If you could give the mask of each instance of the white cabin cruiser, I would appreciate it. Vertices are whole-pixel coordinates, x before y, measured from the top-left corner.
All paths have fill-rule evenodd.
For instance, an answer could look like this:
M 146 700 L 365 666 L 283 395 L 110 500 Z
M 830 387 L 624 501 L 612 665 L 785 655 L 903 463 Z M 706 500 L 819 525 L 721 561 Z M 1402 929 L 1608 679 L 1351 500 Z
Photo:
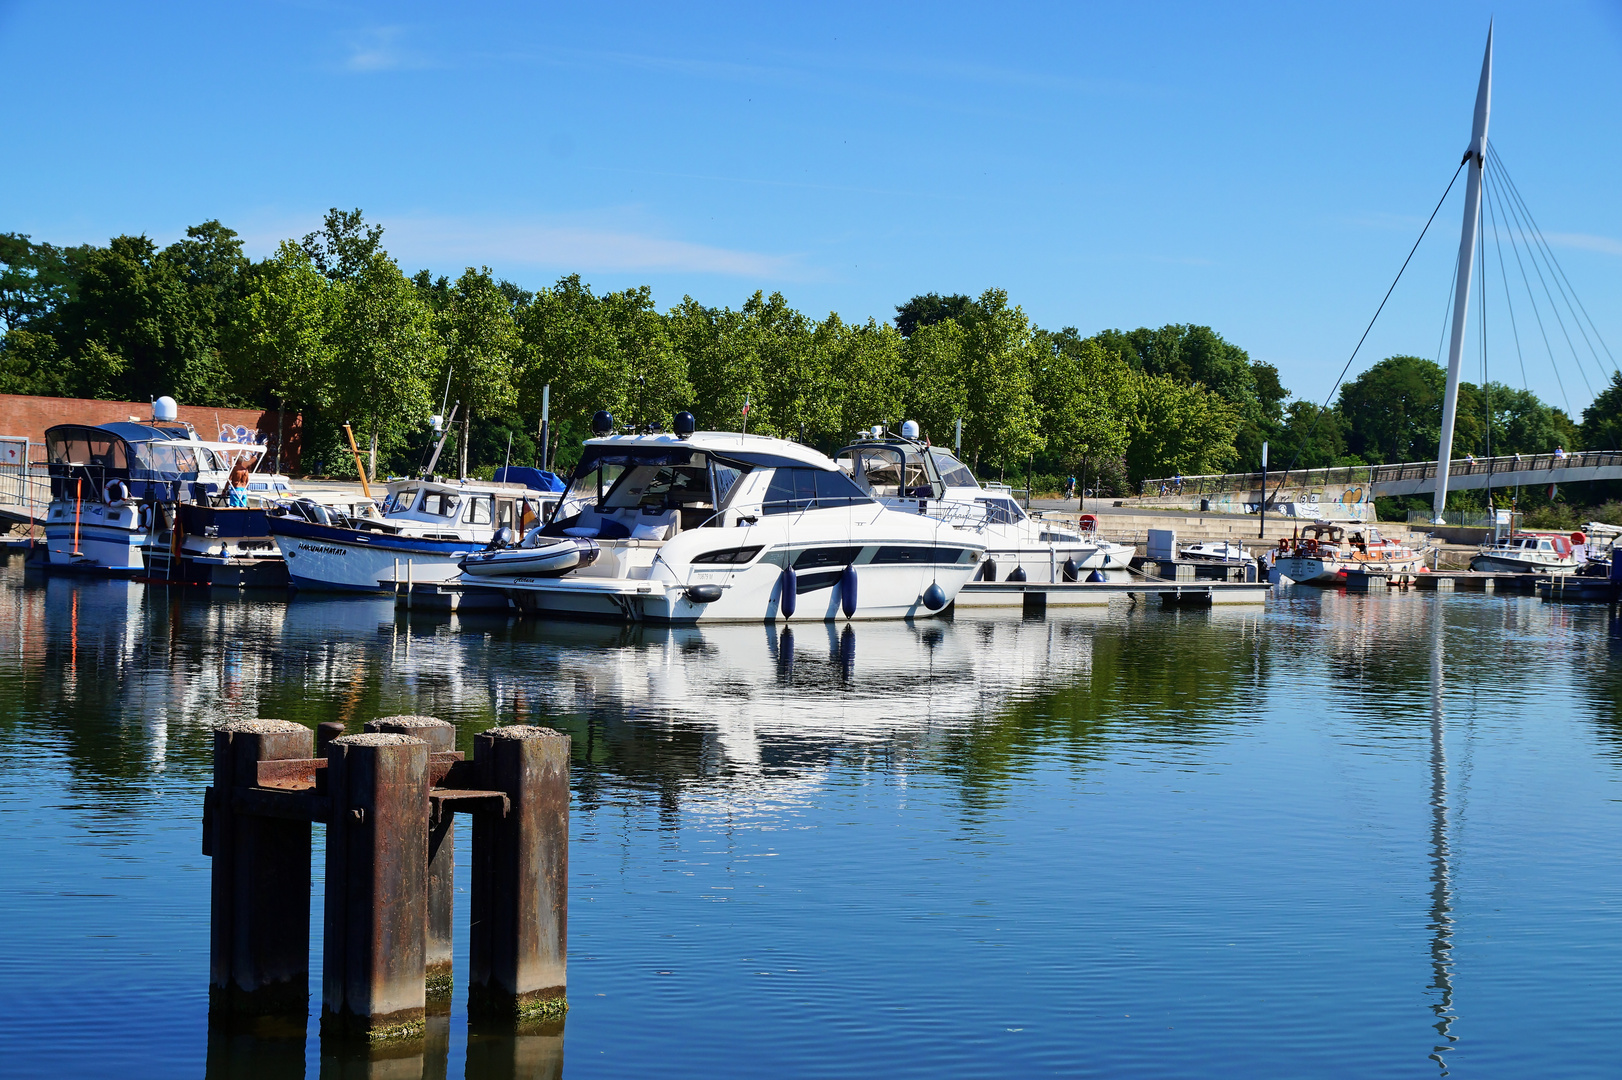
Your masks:
M 1583 567 L 1586 559 L 1578 555 L 1572 538 L 1563 535 L 1522 533 L 1509 536 L 1493 544 L 1484 544 L 1470 562 L 1470 570 L 1477 571 L 1523 573 L 1572 573 Z
M 670 623 L 897 618 L 934 615 L 946 610 L 980 562 L 986 540 L 939 519 L 889 510 L 823 454 L 786 440 L 727 432 L 697 432 L 690 413 L 677 415 L 674 434 L 612 435 L 612 419 L 599 412 L 570 487 L 545 525 L 529 531 L 518 546 L 465 557 L 461 586 L 498 588 L 523 611 L 537 614 Z
M 835 458 L 863 490 L 894 510 L 938 518 L 981 533 L 988 549 L 973 581 L 1050 583 L 1125 580 L 1134 548 L 1100 538 L 1094 530 L 1077 530 L 1029 515 L 1007 490 L 981 487 L 969 468 L 946 450 L 920 441 L 917 424 L 909 420 L 903 425 L 901 437 L 886 436 L 881 428 L 875 428 L 870 438 L 837 451 Z M 1012 596 L 1017 603 L 1019 594 L 998 592 L 995 597 Z M 959 603 L 969 603 L 970 595 L 965 593 Z

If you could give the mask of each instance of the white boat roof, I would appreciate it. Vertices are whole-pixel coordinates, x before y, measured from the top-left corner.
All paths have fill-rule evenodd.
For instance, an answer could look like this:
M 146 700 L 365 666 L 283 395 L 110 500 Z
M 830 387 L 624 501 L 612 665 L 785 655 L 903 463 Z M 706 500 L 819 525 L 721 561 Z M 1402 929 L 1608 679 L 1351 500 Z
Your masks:
M 762 464 L 770 464 L 765 459 L 786 459 L 794 463 L 828 471 L 838 470 L 839 466 L 830 458 L 816 450 L 785 439 L 734 432 L 699 431 L 684 439 L 672 433 L 633 435 L 615 435 L 587 440 L 584 445 L 588 448 L 685 448 L 748 461 L 758 460 Z
M 425 480 L 418 478 L 405 478 L 387 481 L 386 489 L 390 494 L 407 487 L 421 487 L 431 490 L 465 494 L 469 492 L 521 496 L 527 494 L 552 495 L 556 496 L 561 493 L 537 491 L 519 484 L 479 480 Z

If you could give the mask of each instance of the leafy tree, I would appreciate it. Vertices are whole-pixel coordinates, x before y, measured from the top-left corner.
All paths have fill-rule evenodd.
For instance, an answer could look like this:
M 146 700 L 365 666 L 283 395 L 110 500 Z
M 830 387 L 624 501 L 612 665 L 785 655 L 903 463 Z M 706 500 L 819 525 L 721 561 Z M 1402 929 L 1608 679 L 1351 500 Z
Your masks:
M 950 320 L 962 323 L 974 308 L 975 301 L 968 296 L 960 294 L 944 296 L 933 292 L 916 296 L 896 308 L 895 324 L 902 336 L 910 338 L 918 329 Z
M 1544 403 L 1528 390 L 1511 388 L 1494 382 L 1488 386 L 1492 415 L 1491 450 L 1496 455 L 1549 453 L 1557 446 L 1572 449 L 1580 444 L 1577 428 L 1562 411 Z
M 983 455 L 1004 465 L 1021 462 L 1044 446 L 1031 384 L 1032 374 L 1038 354 L 1031 325 L 1020 307 L 1008 307 L 1006 291 L 991 288 L 982 294 L 963 327 L 964 380 L 969 407 L 965 420 L 965 451 L 978 459 Z
M 443 345 L 435 331 L 433 313 L 391 258 L 380 251 L 374 252 L 353 276 L 338 282 L 339 315 L 331 338 L 335 349 L 327 453 L 338 448 L 336 426 L 346 420 L 356 422 L 357 436 L 370 439 L 370 472 L 375 479 L 379 452 L 386 454 L 403 445 L 406 436 L 426 419 L 434 403 L 431 381 L 443 362 Z
M 306 421 L 330 405 L 336 372 L 334 339 L 339 313 L 340 292 L 318 271 L 304 250 L 292 241 L 283 241 L 274 256 L 258 266 L 237 309 L 238 314 L 228 338 L 235 361 L 237 387 L 250 398 L 276 404 L 280 412 L 290 408 L 305 414 Z
M 0 331 L 28 328 L 50 332 L 52 315 L 75 294 L 80 263 L 88 249 L 84 247 L 61 249 L 48 244 L 33 244 L 28 236 L 16 233 L 0 234 Z
M 1581 447 L 1600 450 L 1622 449 L 1622 373 L 1614 373 L 1610 383 L 1584 411 L 1580 431 Z
M 1093 339 L 1083 339 L 1073 327 L 1054 334 L 1040 331 L 1037 336 L 1042 349 L 1042 360 L 1033 385 L 1050 458 L 1069 471 L 1077 468 L 1085 476 L 1090 462 L 1117 457 L 1128 448 L 1129 420 L 1135 404 L 1136 384 L 1132 371 Z
M 831 437 L 829 442 L 844 442 L 861 429 L 879 423 L 894 425 L 904 417 L 908 387 L 902 352 L 904 340 L 896 329 L 870 319 L 863 325 L 846 324 L 831 313 L 814 331 L 814 348 L 828 355 L 828 366 L 836 375 L 838 417 L 831 431 L 822 434 Z
M 71 373 L 60 361 L 56 340 L 51 335 L 14 327 L 0 337 L 0 393 L 11 394 L 68 396 L 83 388 L 70 383 L 66 377 Z
M 1361 459 L 1347 453 L 1347 422 L 1335 406 L 1322 407 L 1310 401 L 1298 400 L 1290 403 L 1279 431 L 1272 442 L 1269 465 L 1275 472 L 1287 469 L 1310 469 L 1363 463 Z M 1259 457 L 1255 469 L 1260 467 Z
M 1446 372 L 1434 362 L 1420 357 L 1398 355 L 1379 361 L 1341 389 L 1338 409 L 1348 424 L 1348 449 L 1371 464 L 1427 461 L 1437 457 Z M 1484 433 L 1484 406 L 1475 387 L 1462 383 L 1456 413 L 1454 440 L 1455 455 L 1481 451 Z
M 686 296 L 665 318 L 674 351 L 686 359 L 695 412 L 700 428 L 711 430 L 738 430 L 742 424 L 744 401 L 761 402 L 763 383 L 760 352 L 754 339 L 755 322 L 741 311 L 706 307 Z
M 1235 407 L 1218 395 L 1204 388 L 1165 375 L 1136 375 L 1136 395 L 1125 459 L 1133 485 L 1149 478 L 1217 473 L 1229 468 L 1235 457 L 1234 440 L 1238 424 Z
M 469 434 L 473 417 L 500 413 L 516 405 L 514 381 L 521 343 L 508 298 L 496 284 L 487 268 L 477 271 L 468 267 L 452 289 L 440 322 L 445 344 L 445 361 L 453 393 L 462 406 L 462 436 L 459 441 L 460 475 L 468 475 Z
M 350 281 L 361 275 L 378 253 L 382 252 L 381 241 L 384 230 L 381 226 L 365 226 L 361 210 L 341 211 L 334 206 L 325 216 L 322 229 L 306 235 L 300 245 L 320 272 L 332 281 Z
M 968 414 L 969 402 L 965 371 L 965 331 L 954 319 L 947 320 L 918 327 L 906 342 L 903 359 L 908 386 L 903 408 L 906 415 L 920 423 L 924 435 L 939 445 L 952 445 L 955 438 L 956 421 Z

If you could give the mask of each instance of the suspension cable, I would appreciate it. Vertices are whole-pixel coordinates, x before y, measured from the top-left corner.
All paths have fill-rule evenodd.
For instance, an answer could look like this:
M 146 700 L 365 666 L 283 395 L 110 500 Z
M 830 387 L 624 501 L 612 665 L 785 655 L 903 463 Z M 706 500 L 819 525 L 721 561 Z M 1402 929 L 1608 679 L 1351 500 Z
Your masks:
M 1497 194 L 1496 189 L 1498 185 L 1495 180 L 1487 194 L 1487 205 L 1506 298 L 1506 306 L 1511 324 L 1520 368 L 1523 378 L 1523 389 L 1530 393 L 1529 380 L 1527 376 L 1521 344 L 1518 335 L 1518 326 L 1514 313 L 1505 263 L 1502 254 L 1502 243 L 1498 226 L 1498 213 L 1495 205 Z M 1569 413 L 1570 405 L 1568 399 L 1567 408 Z
M 1330 400 L 1343 381 L 1351 365 L 1427 232 L 1469 158 L 1466 156 L 1460 163 L 1398 272 L 1331 389 L 1330 393 L 1316 414 L 1286 467 L 1273 494 L 1277 495 L 1308 444 L 1327 408 Z M 1263 511 L 1270 498 L 1264 488 L 1263 493 Z
M 1506 228 L 1533 310 L 1553 371 L 1570 415 L 1572 410 L 1568 395 L 1564 387 L 1559 364 L 1555 359 L 1544 322 L 1521 257 L 1520 243 L 1516 233 L 1522 231 L 1518 215 L 1512 215 L 1513 207 L 1506 198 L 1503 205 L 1506 217 L 1506 225 L 1512 222 L 1516 228 Z

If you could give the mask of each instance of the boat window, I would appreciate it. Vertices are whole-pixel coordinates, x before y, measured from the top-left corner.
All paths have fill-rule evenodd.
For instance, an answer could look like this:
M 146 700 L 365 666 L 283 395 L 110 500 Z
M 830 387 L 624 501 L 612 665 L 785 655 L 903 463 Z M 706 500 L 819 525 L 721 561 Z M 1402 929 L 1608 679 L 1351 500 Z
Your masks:
M 951 455 L 938 450 L 932 450 L 931 455 L 945 485 L 952 487 L 977 487 L 978 483 L 968 467 Z
M 420 512 L 454 519 L 461 502 L 459 495 L 447 492 L 426 491 L 423 495 L 419 505 Z
M 418 492 L 417 488 L 403 488 L 392 495 L 385 506 L 385 513 L 396 513 L 410 510 Z
M 464 523 L 479 525 L 486 525 L 492 522 L 493 497 L 485 497 L 477 496 L 470 498 L 463 519 Z
M 712 470 L 715 505 L 719 507 L 725 500 L 732 489 L 743 474 L 743 470 L 715 461 L 711 465 Z
M 874 494 L 881 497 L 897 497 L 901 495 L 904 476 L 903 454 L 896 448 L 884 446 L 864 446 L 850 451 L 849 458 L 852 475 L 865 483 Z
M 195 474 L 198 470 L 198 458 L 194 448 L 178 443 L 147 443 L 146 447 L 145 462 L 146 466 L 154 471 L 184 474 Z
M 496 502 L 496 527 L 511 527 L 514 523 L 515 504 L 513 499 L 501 499 Z
M 723 549 L 705 553 L 692 557 L 691 562 L 695 564 L 741 564 L 750 562 L 761 552 L 762 545 Z
M 999 498 L 982 498 L 975 500 L 985 507 L 987 524 L 1006 525 L 1018 524 L 1024 520 L 1025 516 L 1014 500 Z
M 1538 550 L 1549 551 L 1547 550 L 1552 550 L 1550 542 L 1547 540 L 1543 540 L 1538 543 Z
M 843 472 L 801 468 L 780 468 L 774 470 L 763 501 L 763 512 L 771 514 L 863 504 L 872 501 Z

